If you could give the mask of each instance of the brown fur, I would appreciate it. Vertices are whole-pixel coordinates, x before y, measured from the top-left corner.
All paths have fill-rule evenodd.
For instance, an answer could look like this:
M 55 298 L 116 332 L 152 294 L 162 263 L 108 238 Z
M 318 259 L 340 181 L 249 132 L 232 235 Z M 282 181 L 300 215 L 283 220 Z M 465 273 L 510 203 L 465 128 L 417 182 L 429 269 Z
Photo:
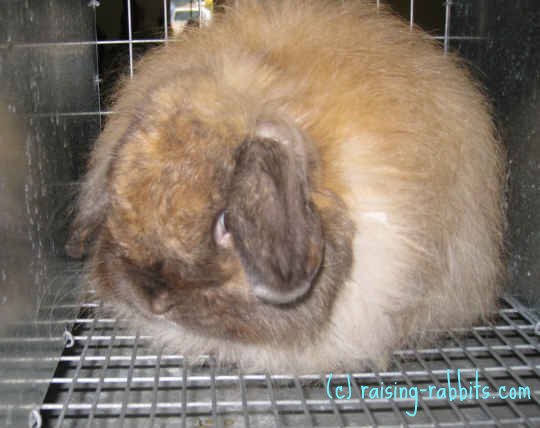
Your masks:
M 102 299 L 116 306 L 118 313 L 136 320 L 174 350 L 188 354 L 212 352 L 222 359 L 253 367 L 305 371 L 383 363 L 388 352 L 401 345 L 431 338 L 431 330 L 468 325 L 492 311 L 499 288 L 501 267 L 503 158 L 485 99 L 455 57 L 442 55 L 440 48 L 417 29 L 411 32 L 403 22 L 366 1 L 333 2 L 320 0 L 294 2 L 244 0 L 208 28 L 183 34 L 178 41 L 156 50 L 141 61 L 134 79 L 121 87 L 113 115 L 96 146 L 82 190 L 71 249 L 76 254 L 90 242 L 88 265 L 90 281 Z M 308 280 L 309 292 L 288 304 L 273 304 L 256 297 L 253 287 L 260 282 L 278 297 Z M 234 245 L 223 249 L 212 239 L 217 217 L 225 209 Z

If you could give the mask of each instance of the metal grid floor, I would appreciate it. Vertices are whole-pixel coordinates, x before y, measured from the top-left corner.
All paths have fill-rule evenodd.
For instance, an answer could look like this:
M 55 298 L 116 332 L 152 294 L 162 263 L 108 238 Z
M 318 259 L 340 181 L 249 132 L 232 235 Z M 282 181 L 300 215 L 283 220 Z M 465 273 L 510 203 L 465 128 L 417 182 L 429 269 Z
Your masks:
M 492 324 L 465 331 L 451 331 L 437 348 L 398 351 L 394 354 L 392 368 L 386 372 L 334 373 L 331 380 L 332 388 L 341 385 L 346 389 L 350 378 L 351 398 L 333 399 L 327 395 L 329 374 L 316 374 L 297 377 L 285 374 L 242 374 L 235 368 L 216 367 L 208 357 L 201 357 L 201 361 L 187 361 L 180 355 L 150 354 L 143 335 L 129 333 L 125 323 L 114 319 L 93 317 L 92 310 L 97 304 L 88 304 L 75 323 L 72 336 L 68 334 L 65 349 L 38 416 L 44 426 L 123 426 L 174 427 L 345 426 L 515 426 L 540 427 L 540 349 L 539 345 L 540 325 L 513 300 L 506 298 Z M 424 391 L 431 385 L 445 387 L 448 375 L 454 379 L 459 370 L 462 382 L 472 382 L 477 375 L 480 384 L 489 386 L 490 391 L 522 387 L 530 391 L 529 397 L 504 399 L 496 391 L 487 399 L 442 399 L 421 394 L 417 402 L 417 415 L 408 417 L 415 407 L 415 399 L 361 398 L 362 387 L 376 388 L 379 384 L 415 387 Z

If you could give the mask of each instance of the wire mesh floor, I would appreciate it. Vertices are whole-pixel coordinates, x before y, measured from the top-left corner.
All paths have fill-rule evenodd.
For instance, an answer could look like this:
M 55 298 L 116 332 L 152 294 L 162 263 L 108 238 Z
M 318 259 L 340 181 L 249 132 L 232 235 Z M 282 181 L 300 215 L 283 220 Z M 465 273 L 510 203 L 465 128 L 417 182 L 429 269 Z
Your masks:
M 330 382 L 328 373 L 302 376 L 275 374 L 243 374 L 234 368 L 216 367 L 210 358 L 202 357 L 202 361 L 186 361 L 181 355 L 151 354 L 142 335 L 130 335 L 125 324 L 114 319 L 95 318 L 88 309 L 76 321 L 44 402 L 39 410 L 43 426 L 110 426 L 181 427 L 352 426 L 517 426 L 540 427 L 540 354 L 539 343 L 540 325 L 513 300 L 504 299 L 494 323 L 469 330 L 449 332 L 438 348 L 399 351 L 394 354 L 392 368 L 386 372 L 334 373 Z M 471 395 L 466 398 L 427 396 L 430 385 L 436 391 L 445 390 L 450 376 L 456 386 L 458 369 L 463 385 L 477 381 L 491 391 L 489 398 L 479 399 Z M 361 392 L 376 391 L 382 385 L 416 388 L 420 391 L 418 398 L 374 397 Z M 351 395 L 340 399 L 332 394 L 338 386 Z M 515 391 L 514 399 L 506 398 L 510 391 Z

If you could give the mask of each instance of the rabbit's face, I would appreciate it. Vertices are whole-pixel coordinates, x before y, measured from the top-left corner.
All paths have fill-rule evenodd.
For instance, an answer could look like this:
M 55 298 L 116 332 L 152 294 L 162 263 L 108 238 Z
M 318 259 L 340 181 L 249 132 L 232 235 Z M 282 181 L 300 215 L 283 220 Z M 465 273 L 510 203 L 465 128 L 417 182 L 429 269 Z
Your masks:
M 108 196 L 96 234 L 97 239 L 90 255 L 91 275 L 99 296 L 109 302 L 119 299 L 147 317 L 156 317 L 172 321 L 202 334 L 252 343 L 298 341 L 299 333 L 308 339 L 320 332 L 329 318 L 334 298 L 350 269 L 352 227 L 338 198 L 329 191 L 316 188 L 317 162 L 303 133 L 281 119 L 259 119 L 249 132 L 214 131 L 207 125 L 185 115 L 146 124 L 142 122 L 132 126 L 119 141 L 109 161 L 108 180 L 104 191 Z

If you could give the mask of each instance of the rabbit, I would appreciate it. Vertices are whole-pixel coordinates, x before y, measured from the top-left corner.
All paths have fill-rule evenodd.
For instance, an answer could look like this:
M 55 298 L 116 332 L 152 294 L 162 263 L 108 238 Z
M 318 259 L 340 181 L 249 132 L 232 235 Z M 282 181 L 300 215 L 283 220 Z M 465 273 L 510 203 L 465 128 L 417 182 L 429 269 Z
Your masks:
M 136 66 L 135 77 L 120 84 L 112 114 L 93 150 L 80 192 L 68 250 L 73 257 L 85 256 L 88 285 L 105 304 L 140 330 L 153 336 L 153 344 L 191 358 L 204 353 L 247 370 L 287 371 L 300 373 L 388 366 L 393 351 L 405 346 L 423 346 L 437 339 L 445 329 L 466 327 L 490 317 L 502 288 L 504 154 L 486 97 L 455 55 L 444 55 L 439 44 L 419 29 L 413 29 L 385 8 L 377 9 L 372 1 L 346 1 L 303 0 L 299 2 L 239 0 L 207 28 L 183 32 L 178 39 L 145 55 Z

